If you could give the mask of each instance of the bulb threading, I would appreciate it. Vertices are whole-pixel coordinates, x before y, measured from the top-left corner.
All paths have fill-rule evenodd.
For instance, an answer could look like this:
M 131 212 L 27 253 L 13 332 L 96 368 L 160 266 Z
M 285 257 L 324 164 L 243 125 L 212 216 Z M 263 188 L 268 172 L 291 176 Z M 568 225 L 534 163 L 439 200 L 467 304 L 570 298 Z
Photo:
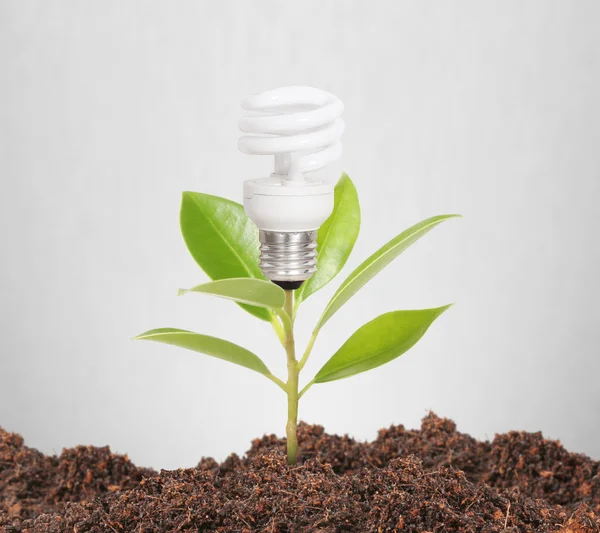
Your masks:
M 299 286 L 317 271 L 317 230 L 290 232 L 280 232 L 264 230 L 259 230 L 260 248 L 260 267 L 264 275 L 270 280 L 276 283 L 280 282 Z

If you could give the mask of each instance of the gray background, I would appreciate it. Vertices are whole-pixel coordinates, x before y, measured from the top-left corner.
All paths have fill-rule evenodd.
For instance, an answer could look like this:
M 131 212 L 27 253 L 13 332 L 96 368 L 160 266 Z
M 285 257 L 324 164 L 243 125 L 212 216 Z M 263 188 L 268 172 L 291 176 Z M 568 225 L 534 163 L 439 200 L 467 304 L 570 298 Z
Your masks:
M 346 103 L 345 153 L 340 166 L 352 176 L 360 192 L 363 230 L 342 276 L 399 231 L 428 215 L 460 211 L 466 218 L 446 223 L 411 249 L 354 297 L 322 332 L 303 379 L 308 379 L 358 326 L 385 311 L 456 303 L 409 354 L 378 370 L 336 383 L 314 387 L 301 403 L 301 418 L 362 439 L 373 439 L 378 428 L 397 422 L 415 428 L 428 408 L 457 421 L 460 429 L 483 439 L 511 429 L 541 430 L 575 450 L 600 458 L 599 322 L 600 66 L 600 3 L 592 1 L 334 2 L 313 1 L 37 2 L 17 0 L 0 3 L 0 150 L 2 254 L 0 265 L 0 425 L 24 435 L 28 444 L 50 453 L 80 443 L 109 444 L 139 464 L 170 468 L 195 464 L 202 455 L 224 456 L 247 449 L 250 439 L 265 432 L 284 433 L 285 403 L 280 390 L 260 376 L 226 363 L 166 346 L 130 342 L 131 336 L 157 326 L 181 327 L 224 337 L 258 352 L 281 375 L 285 370 L 284 357 L 270 328 L 230 303 L 196 296 L 176 298 L 176 290 L 206 280 L 186 251 L 177 227 L 181 190 L 196 190 L 240 200 L 242 180 L 269 174 L 271 159 L 237 153 L 239 101 L 249 94 L 281 85 L 306 84 L 330 90 Z M 298 317 L 300 345 L 339 281 L 308 300 Z

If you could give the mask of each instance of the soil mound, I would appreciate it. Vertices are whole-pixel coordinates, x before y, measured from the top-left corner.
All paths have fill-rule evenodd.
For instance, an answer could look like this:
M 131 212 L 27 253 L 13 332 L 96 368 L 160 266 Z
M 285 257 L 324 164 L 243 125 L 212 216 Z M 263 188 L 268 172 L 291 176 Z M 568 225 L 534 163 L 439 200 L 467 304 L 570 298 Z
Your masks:
M 522 493 L 534 498 L 542 498 L 551 503 L 574 508 L 584 502 L 600 517 L 600 461 L 595 461 L 582 454 L 570 453 L 557 441 L 546 440 L 541 433 L 513 432 L 497 435 L 491 443 L 479 441 L 466 434 L 458 432 L 453 421 L 429 413 L 422 421 L 421 430 L 407 430 L 401 425 L 380 430 L 377 439 L 370 443 L 358 442 L 346 436 L 328 435 L 321 426 L 299 424 L 298 436 L 302 453 L 300 461 L 312 458 L 330 465 L 337 474 L 349 474 L 364 468 L 385 466 L 393 459 L 414 455 L 422 461 L 425 470 L 435 470 L 440 467 L 451 467 L 463 471 L 469 481 L 498 488 L 518 487 Z M 254 440 L 245 460 L 272 450 L 283 449 L 285 441 L 271 435 Z M 220 466 L 225 472 L 238 462 L 245 463 L 232 456 Z M 208 466 L 201 462 L 199 468 Z
M 49 457 L 25 446 L 20 436 L 0 430 L 0 531 L 29 533 L 46 532 L 212 531 L 219 532 L 390 532 L 394 531 L 421 532 L 446 531 L 475 532 L 600 532 L 600 482 L 599 463 L 579 454 L 568 453 L 557 441 L 545 440 L 540 433 L 513 432 L 498 436 L 491 442 L 481 442 L 457 431 L 454 422 L 431 413 L 424 419 L 420 430 L 407 430 L 401 425 L 381 430 L 375 442 L 362 443 L 345 436 L 328 435 L 321 426 L 299 425 L 301 456 L 298 467 L 288 468 L 283 455 L 283 440 L 271 435 L 255 440 L 245 458 L 232 455 L 220 464 L 211 459 L 203 459 L 196 468 L 157 472 L 134 466 L 126 456 L 112 454 L 109 449 L 81 446 L 63 451 L 59 457 Z
M 25 446 L 21 436 L 7 432 L 0 428 L 0 526 L 3 522 L 2 513 L 19 518 L 32 518 L 40 514 L 61 511 L 68 502 L 90 501 L 97 495 L 133 488 L 146 476 L 155 475 L 153 470 L 135 467 L 126 456 L 113 454 L 108 447 L 79 446 L 71 449 L 65 449 L 59 457 L 47 456 L 34 449 Z

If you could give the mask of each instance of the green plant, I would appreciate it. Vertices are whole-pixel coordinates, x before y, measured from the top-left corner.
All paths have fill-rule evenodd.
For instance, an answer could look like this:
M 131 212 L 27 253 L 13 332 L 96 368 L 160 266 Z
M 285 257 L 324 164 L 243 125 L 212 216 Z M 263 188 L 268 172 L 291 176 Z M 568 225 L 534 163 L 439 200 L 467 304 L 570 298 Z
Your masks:
M 359 328 L 329 359 L 309 382 L 300 390 L 299 376 L 309 357 L 319 332 L 332 316 L 363 286 L 402 252 L 440 223 L 460 215 L 443 215 L 429 218 L 405 230 L 378 250 L 355 269 L 335 292 L 318 321 L 302 357 L 297 359 L 293 328 L 297 310 L 301 303 L 332 280 L 346 263 L 359 233 L 360 209 L 356 190 L 350 178 L 344 173 L 335 187 L 335 207 L 330 217 L 318 231 L 318 271 L 296 291 L 285 291 L 264 278 L 258 264 L 258 230 L 245 214 L 242 206 L 226 199 L 194 192 L 183 192 L 180 223 L 183 236 L 191 255 L 213 281 L 179 292 L 208 294 L 232 300 L 256 317 L 271 324 L 286 352 L 288 376 L 285 382 L 274 375 L 258 356 L 246 349 L 225 340 L 180 329 L 164 328 L 148 331 L 134 338 L 170 344 L 222 359 L 260 373 L 280 387 L 288 398 L 288 419 L 286 427 L 288 464 L 296 464 L 297 446 L 296 434 L 299 400 L 313 385 L 341 379 L 378 367 L 402 355 L 422 337 L 434 320 L 450 306 L 418 310 L 402 310 L 385 313 Z

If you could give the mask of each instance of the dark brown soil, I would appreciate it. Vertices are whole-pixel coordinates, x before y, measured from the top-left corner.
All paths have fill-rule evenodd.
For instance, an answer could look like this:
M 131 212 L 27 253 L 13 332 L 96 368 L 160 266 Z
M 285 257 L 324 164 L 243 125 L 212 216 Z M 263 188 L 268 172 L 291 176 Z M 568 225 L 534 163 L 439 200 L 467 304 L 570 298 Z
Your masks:
M 424 419 L 420 430 L 407 430 L 400 425 L 381 430 L 375 442 L 359 443 L 350 438 L 327 435 L 320 426 L 300 425 L 299 436 L 302 453 L 299 466 L 291 468 L 285 464 L 282 440 L 270 435 L 254 441 L 246 457 L 231 456 L 221 464 L 206 458 L 194 469 L 156 472 L 135 467 L 125 456 L 112 454 L 108 448 L 80 447 L 63 451 L 60 457 L 49 457 L 23 445 L 21 437 L 0 430 L 0 532 L 157 532 L 184 531 L 320 533 L 347 532 L 541 532 L 560 531 L 564 533 L 600 532 L 600 464 L 582 455 L 568 453 L 558 442 L 545 440 L 540 433 L 513 432 L 497 436 L 491 443 L 481 442 L 457 431 L 453 422 L 430 414 Z

